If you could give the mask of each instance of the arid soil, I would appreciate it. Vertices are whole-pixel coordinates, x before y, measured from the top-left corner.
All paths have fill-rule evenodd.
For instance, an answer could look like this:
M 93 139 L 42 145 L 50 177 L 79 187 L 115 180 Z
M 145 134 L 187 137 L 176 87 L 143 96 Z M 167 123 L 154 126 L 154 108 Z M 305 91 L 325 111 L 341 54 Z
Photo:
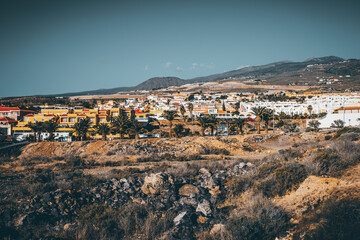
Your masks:
M 132 139 L 105 141 L 61 142 L 50 142 L 32 143 L 20 149 L 19 154 L 10 156 L 5 155 L 1 158 L 0 201 L 0 237 L 10 239 L 55 239 L 224 239 L 341 239 L 356 239 L 359 233 L 359 216 L 354 213 L 359 212 L 360 194 L 360 146 L 354 135 L 358 130 L 347 129 L 331 133 L 312 132 L 212 137 L 189 137 L 166 139 Z M 355 131 L 348 140 L 349 131 Z

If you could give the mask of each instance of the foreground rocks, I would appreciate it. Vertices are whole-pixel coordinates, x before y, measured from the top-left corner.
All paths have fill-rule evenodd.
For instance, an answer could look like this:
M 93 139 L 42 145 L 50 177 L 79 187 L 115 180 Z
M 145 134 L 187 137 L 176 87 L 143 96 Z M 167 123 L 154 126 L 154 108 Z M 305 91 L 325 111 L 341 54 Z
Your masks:
M 70 232 L 75 231 L 77 224 L 75 220 L 84 206 L 94 204 L 104 204 L 114 209 L 121 208 L 130 204 L 138 204 L 146 206 L 156 212 L 168 212 L 175 213 L 173 220 L 174 227 L 168 234 L 181 237 L 184 233 L 191 239 L 196 229 L 209 228 L 210 230 L 212 225 L 221 223 L 221 215 L 217 206 L 222 200 L 226 192 L 226 188 L 224 184 L 227 176 L 232 176 L 246 172 L 246 162 L 229 169 L 212 173 L 208 169 L 204 168 L 200 169 L 199 174 L 193 178 L 186 179 L 182 178 L 175 179 L 174 177 L 162 172 L 149 174 L 143 177 L 136 176 L 119 179 L 115 178 L 109 179 L 93 188 L 77 189 L 59 189 L 34 196 L 26 202 L 19 206 L 19 213 L 14 219 L 13 226 L 19 229 L 25 226 L 38 221 L 43 218 L 55 223 L 57 230 L 61 229 Z

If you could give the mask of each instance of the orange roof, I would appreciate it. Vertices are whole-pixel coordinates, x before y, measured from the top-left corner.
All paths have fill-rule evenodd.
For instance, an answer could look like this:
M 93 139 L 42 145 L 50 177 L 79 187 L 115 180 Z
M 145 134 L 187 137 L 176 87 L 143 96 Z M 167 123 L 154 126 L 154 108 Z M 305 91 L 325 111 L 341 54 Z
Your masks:
M 345 110 L 360 110 L 360 106 L 346 106 L 348 107 L 344 106 L 346 107 L 342 107 L 335 109 L 334 110 L 334 111 Z
M 14 123 L 19 122 L 11 118 L 5 117 L 0 117 L 0 122 L 12 122 Z

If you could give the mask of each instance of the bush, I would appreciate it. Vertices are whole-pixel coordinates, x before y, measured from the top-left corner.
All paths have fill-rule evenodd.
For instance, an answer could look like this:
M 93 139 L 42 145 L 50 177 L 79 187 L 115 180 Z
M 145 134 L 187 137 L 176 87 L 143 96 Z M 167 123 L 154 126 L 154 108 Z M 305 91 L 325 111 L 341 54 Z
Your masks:
M 359 128 L 345 127 L 337 131 L 334 137 L 334 139 L 336 139 L 342 136 L 343 134 L 348 133 L 360 133 L 360 129 Z
M 79 223 L 81 227 L 81 235 L 79 238 L 89 239 L 86 237 L 96 237 L 92 239 L 121 239 L 126 236 L 130 236 L 135 233 L 140 231 L 147 217 L 148 213 L 144 206 L 138 205 L 128 205 L 119 210 L 111 208 L 104 204 L 93 204 L 82 207 L 79 218 Z
M 321 175 L 325 175 L 327 174 L 331 175 L 342 169 L 347 168 L 348 164 L 346 160 L 341 158 L 340 157 L 335 150 L 331 149 L 327 149 L 325 150 L 319 151 L 315 157 L 314 156 L 313 163 L 314 163 L 318 165 L 317 174 Z
M 226 226 L 227 231 L 231 234 L 233 239 L 235 240 L 239 239 L 243 240 L 252 239 L 274 239 L 282 235 L 289 226 L 288 222 L 289 218 L 285 212 L 281 209 L 275 206 L 268 200 L 266 200 L 260 197 L 254 197 L 254 199 L 250 199 L 247 205 L 244 206 L 243 209 L 234 214 L 231 218 L 227 221 Z
M 227 149 L 223 148 L 219 148 L 211 146 L 208 146 L 205 150 L 205 154 L 212 154 L 221 155 L 221 154 L 225 155 L 229 155 L 230 153 Z
M 307 176 L 306 170 L 304 165 L 294 162 L 296 163 L 290 163 L 284 166 L 275 169 L 273 175 L 266 179 L 267 180 L 262 181 L 255 185 L 255 191 L 261 191 L 265 196 L 269 197 L 273 197 L 277 195 L 281 196 L 285 194 L 289 190 L 295 189 Z
M 246 191 L 247 190 L 253 185 L 252 179 L 248 176 L 243 175 L 239 175 L 239 176 L 234 177 L 228 181 L 226 185 L 230 188 L 231 192 L 235 195 L 239 194 Z
M 345 239 L 343 240 L 359 239 L 360 233 L 360 200 L 357 196 L 356 198 L 348 197 L 344 198 L 332 197 L 325 202 L 317 212 L 317 213 L 309 219 L 306 219 L 307 222 L 313 226 L 310 231 L 305 230 L 305 234 L 302 228 L 295 239 L 300 239 L 300 235 L 305 235 L 302 239 L 327 239 L 332 240 Z M 303 222 L 300 223 L 302 226 Z M 304 227 L 307 229 L 307 226 Z

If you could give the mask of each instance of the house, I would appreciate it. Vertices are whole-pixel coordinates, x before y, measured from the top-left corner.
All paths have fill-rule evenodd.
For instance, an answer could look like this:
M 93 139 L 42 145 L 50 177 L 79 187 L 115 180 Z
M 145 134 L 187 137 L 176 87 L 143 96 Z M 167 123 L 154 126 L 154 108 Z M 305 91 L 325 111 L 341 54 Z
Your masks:
M 31 113 L 35 113 L 35 111 L 25 109 L 21 109 L 18 107 L 10 107 L 0 106 L 0 117 L 8 117 L 16 120 L 20 120 L 26 115 Z
M 8 135 L 8 136 L 12 135 L 12 128 L 16 125 L 18 121 L 15 120 L 11 118 L 7 117 L 0 117 L 0 132 L 4 134 L 4 135 Z

